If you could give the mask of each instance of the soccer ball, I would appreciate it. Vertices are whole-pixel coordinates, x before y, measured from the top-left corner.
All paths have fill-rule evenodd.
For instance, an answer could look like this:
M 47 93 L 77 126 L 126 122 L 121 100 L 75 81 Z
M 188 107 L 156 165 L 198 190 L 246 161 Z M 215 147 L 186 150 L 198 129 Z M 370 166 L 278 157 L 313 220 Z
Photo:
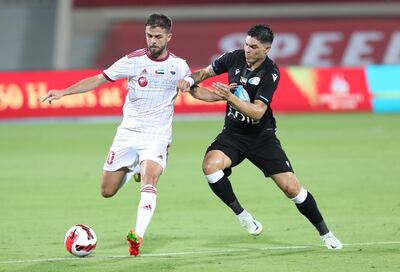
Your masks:
M 66 233 L 64 241 L 65 246 L 68 252 L 76 256 L 81 257 L 87 256 L 93 252 L 97 244 L 97 237 L 93 229 L 86 225 L 81 224 L 77 224 L 70 228 Z
M 241 100 L 246 102 L 250 102 L 250 98 L 249 95 L 242 85 L 239 85 L 235 88 L 234 95 L 237 97 Z

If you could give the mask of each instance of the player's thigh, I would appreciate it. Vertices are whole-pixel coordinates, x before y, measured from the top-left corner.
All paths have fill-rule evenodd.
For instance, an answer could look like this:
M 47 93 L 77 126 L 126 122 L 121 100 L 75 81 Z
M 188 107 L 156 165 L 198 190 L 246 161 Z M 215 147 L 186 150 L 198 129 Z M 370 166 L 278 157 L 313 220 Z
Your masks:
M 276 174 L 289 172 L 293 172 L 291 164 L 274 133 L 260 135 L 246 151 L 246 157 L 256 166 L 263 172 L 266 177 L 269 177 Z
M 203 162 L 203 171 L 206 175 L 211 174 L 219 170 L 229 169 L 237 165 L 243 161 L 245 157 L 242 151 L 243 147 L 242 142 L 238 140 L 235 136 L 224 131 L 219 134 L 215 140 L 208 148 L 205 156 Z
M 276 184 L 288 198 L 293 198 L 297 196 L 300 192 L 301 188 L 301 186 L 296 176 L 291 172 L 286 172 L 282 173 L 271 175 L 271 177 L 274 181 Z
M 105 197 L 110 197 L 114 195 L 118 190 L 121 186 L 121 184 L 126 174 L 129 170 L 125 167 L 122 168 L 115 171 L 111 171 L 103 170 L 102 180 L 101 185 L 101 194 Z
M 208 175 L 214 173 L 219 170 L 223 170 L 230 167 L 232 165 L 232 161 L 231 160 L 223 151 L 219 150 L 211 150 L 206 153 L 206 154 L 203 161 L 203 166 L 202 164 L 204 174 Z
M 141 182 L 142 186 L 149 184 L 156 186 L 158 182 L 160 176 L 166 168 L 168 159 L 169 149 L 170 146 L 168 142 L 160 141 L 142 141 L 140 147 L 138 151 L 139 155 L 140 170 L 141 176 Z
M 131 135 L 119 129 L 110 148 L 109 152 L 103 167 L 103 170 L 111 172 L 114 172 L 120 169 L 126 168 L 132 171 L 139 162 L 138 145 L 139 141 L 134 139 Z
M 148 160 L 143 160 L 140 164 L 141 182 L 141 186 L 144 186 L 149 184 L 154 186 L 156 188 L 159 178 L 163 171 L 163 169 L 159 162 L 147 159 Z
M 142 163 L 145 161 L 151 161 L 158 164 L 161 168 L 161 173 L 164 171 L 167 165 L 170 144 L 167 142 L 160 141 L 156 141 L 150 140 L 152 141 L 142 141 L 138 150 L 139 158 L 139 162 L 142 168 Z M 142 170 L 141 171 L 141 176 L 142 174 Z
M 115 194 L 121 186 L 122 183 L 127 172 L 133 171 L 133 170 L 137 165 L 139 161 L 139 155 L 137 151 L 137 143 L 130 133 L 122 129 L 118 129 L 115 137 L 113 142 L 111 146 L 107 157 L 103 167 L 103 174 L 101 186 L 102 196 L 109 197 Z

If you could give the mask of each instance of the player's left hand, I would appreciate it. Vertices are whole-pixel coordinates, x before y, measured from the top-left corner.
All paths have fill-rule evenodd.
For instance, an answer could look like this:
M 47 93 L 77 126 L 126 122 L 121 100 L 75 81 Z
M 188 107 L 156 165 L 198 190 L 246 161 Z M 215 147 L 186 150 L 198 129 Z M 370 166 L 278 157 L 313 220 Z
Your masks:
M 232 83 L 228 85 L 223 83 L 217 82 L 213 82 L 212 85 L 213 88 L 215 88 L 215 93 L 224 100 L 229 101 L 232 96 L 234 96 L 233 93 L 233 92 L 237 85 L 236 83 Z

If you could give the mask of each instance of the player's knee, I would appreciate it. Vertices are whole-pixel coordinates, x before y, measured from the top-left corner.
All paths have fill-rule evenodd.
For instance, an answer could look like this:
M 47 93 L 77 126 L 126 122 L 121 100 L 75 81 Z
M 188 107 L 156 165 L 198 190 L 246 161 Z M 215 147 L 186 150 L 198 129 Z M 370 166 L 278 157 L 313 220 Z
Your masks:
M 150 173 L 145 173 L 141 175 L 141 180 L 143 185 L 147 185 L 147 184 L 155 186 L 158 182 L 159 176 L 158 174 Z
M 284 188 L 284 192 L 288 198 L 293 198 L 297 196 L 300 192 L 301 188 L 301 185 L 300 184 L 294 176 L 294 178 L 290 177 Z
M 101 195 L 105 198 L 109 198 L 115 195 L 116 191 L 112 190 L 111 190 L 108 188 L 102 187 L 101 190 Z
M 109 198 L 115 195 L 117 191 L 117 189 L 113 188 L 107 184 L 107 183 L 103 181 L 102 185 L 101 186 L 101 195 L 105 198 Z
M 214 160 L 206 159 L 205 161 L 204 159 L 202 166 L 203 172 L 205 175 L 209 175 L 215 173 L 217 171 L 222 169 Z
M 283 173 L 275 176 L 274 179 L 282 191 L 288 198 L 292 198 L 296 197 L 299 193 L 301 189 L 301 186 L 295 175 L 292 173 Z
M 296 197 L 298 195 L 299 191 L 300 190 L 296 190 L 298 189 L 290 186 L 286 186 L 283 190 L 286 196 L 291 199 L 292 198 Z

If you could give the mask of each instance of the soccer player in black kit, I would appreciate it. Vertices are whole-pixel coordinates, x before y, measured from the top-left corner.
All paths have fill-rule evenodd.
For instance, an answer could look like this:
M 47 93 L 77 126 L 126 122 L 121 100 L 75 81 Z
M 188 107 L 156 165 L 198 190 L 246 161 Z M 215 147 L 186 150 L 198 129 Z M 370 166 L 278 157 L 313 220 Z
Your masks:
M 341 249 L 343 245 L 328 228 L 319 210 L 312 194 L 303 188 L 294 174 L 292 167 L 275 134 L 276 125 L 271 106 L 272 99 L 280 78 L 279 68 L 268 56 L 274 37 L 272 30 L 266 25 L 256 25 L 248 31 L 243 49 L 232 51 L 224 54 L 207 67 L 194 72 L 191 76 L 179 81 L 177 86 L 180 91 L 189 91 L 195 98 L 211 102 L 223 100 L 227 101 L 225 123 L 223 130 L 208 148 L 203 161 L 203 171 L 213 192 L 235 213 L 242 226 L 252 235 L 259 235 L 262 231 L 262 224 L 254 219 L 252 215 L 243 208 L 234 193 L 228 177 L 231 173 L 231 169 L 246 159 L 250 161 L 263 172 L 266 177 L 270 177 L 289 199 L 293 201 L 300 213 L 304 215 L 314 226 L 318 231 L 321 239 L 328 249 Z M 228 73 L 229 85 L 216 82 L 211 85 L 216 89 L 213 91 L 196 85 L 206 79 L 226 72 Z

